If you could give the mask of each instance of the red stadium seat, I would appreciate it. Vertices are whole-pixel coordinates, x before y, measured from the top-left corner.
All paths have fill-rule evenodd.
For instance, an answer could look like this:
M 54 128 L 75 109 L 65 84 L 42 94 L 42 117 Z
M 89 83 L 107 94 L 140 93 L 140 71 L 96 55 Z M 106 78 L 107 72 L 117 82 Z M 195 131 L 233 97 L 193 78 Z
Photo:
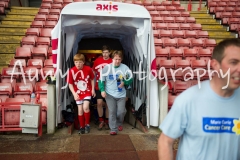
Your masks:
M 191 26 L 191 30 L 202 30 L 202 26 L 203 25 L 199 24 L 192 23 Z
M 43 9 L 51 9 L 51 4 L 49 3 L 41 3 L 41 4 L 40 8 Z
M 52 29 L 48 28 L 41 28 L 40 31 L 40 37 L 47 37 L 51 38 L 51 33 Z
M 14 98 L 24 98 L 26 102 L 30 102 L 30 96 L 33 91 L 33 87 L 31 83 L 16 83 L 14 87 L 14 93 L 13 91 Z
M 46 80 L 46 77 L 49 76 L 51 77 L 54 76 L 54 68 L 49 68 L 51 67 L 47 68 L 45 67 L 46 68 L 42 68 L 41 72 L 42 70 L 41 76 L 43 77 L 40 77 L 44 80 Z
M 163 46 L 166 47 L 176 47 L 177 45 L 177 43 L 175 39 L 164 39 L 163 42 Z
M 166 10 L 169 11 L 175 11 L 176 9 L 176 7 L 172 5 L 168 6 L 166 6 Z
M 229 7 L 225 7 L 225 10 L 223 11 L 228 12 L 234 12 L 234 10 L 235 10 L 233 6 L 230 7 L 229 5 Z
M 145 8 L 149 11 L 155 11 L 156 10 L 155 6 L 145 6 Z
M 142 2 L 145 7 L 150 6 L 152 6 L 152 1 L 150 0 L 145 0 Z
M 43 61 L 40 59 L 29 59 L 27 63 L 27 65 L 28 67 L 33 66 L 39 69 L 43 68 Z
M 191 27 L 189 23 L 180 23 L 180 30 L 190 30 L 191 28 Z M 176 16 L 176 18 L 177 18 L 177 17 Z M 175 20 L 176 22 L 176 19 Z
M 54 1 L 52 0 L 42 0 L 42 3 L 52 3 Z
M 167 11 L 159 11 L 160 18 L 161 17 L 169 17 L 170 16 L 170 12 L 166 10 Z
M 209 36 L 208 31 L 197 31 L 197 38 L 209 38 Z
M 175 18 L 175 23 L 182 23 L 180 24 L 185 23 L 186 20 L 185 17 L 175 17 L 174 20 Z
M 176 81 L 174 84 L 174 93 L 177 94 L 177 95 L 185 90 L 190 87 L 190 83 L 183 81 Z
M 184 49 L 183 52 L 183 58 L 184 56 L 186 60 L 196 60 L 198 56 L 197 51 L 198 50 L 192 49 Z
M 181 6 L 176 7 L 176 10 L 182 12 L 186 11 L 185 10 L 185 8 Z M 175 0 L 175 2 L 176 2 L 176 1 Z
M 27 35 L 25 36 L 31 36 L 29 35 L 35 36 L 39 36 L 39 29 L 37 28 L 28 28 L 25 34 Z
M 31 56 L 31 49 L 30 48 L 18 47 L 16 50 L 15 58 L 18 59 L 26 59 L 26 60 L 30 58 Z
M 149 11 L 149 13 L 151 16 L 152 17 L 159 17 L 159 12 L 157 11 Z
M 175 61 L 171 60 L 159 60 L 157 56 L 156 61 L 158 69 L 159 68 L 163 67 L 167 69 L 171 68 L 175 68 Z
M 174 23 L 175 19 L 174 17 L 163 17 L 164 24 L 165 23 Z
M 205 61 L 203 60 L 192 60 L 191 63 L 191 68 L 195 69 L 196 68 L 202 68 L 206 69 L 207 67 L 207 65 Z
M 215 7 L 217 7 L 217 2 L 208 2 L 209 13 L 214 13 Z
M 156 39 L 155 37 L 154 41 L 155 47 L 158 46 L 159 46 L 163 47 L 163 43 L 161 39 Z
M 170 59 L 174 60 L 178 59 L 181 60 L 183 56 L 183 52 L 182 49 L 176 48 L 170 48 L 169 53 L 169 55 Z
M 201 57 L 210 57 L 211 58 L 212 57 L 212 53 L 210 49 L 199 49 L 198 52 L 198 56 Z
M 44 26 L 44 28 L 54 28 L 57 23 L 57 21 L 45 21 Z
M 164 22 L 163 17 L 152 17 L 152 22 L 155 23 L 163 23 Z
M 38 37 L 36 41 L 36 43 L 37 47 L 39 45 L 46 45 L 50 46 L 50 38 L 44 37 Z
M 197 38 L 197 34 L 196 31 L 185 30 L 185 38 Z
M 170 39 L 172 35 L 172 31 L 170 30 L 160 30 L 159 33 L 160 38 L 165 37 L 169 37 Z
M 31 26 L 30 24 L 31 28 L 43 28 L 43 27 L 45 21 L 32 21 Z
M 186 17 L 186 23 L 196 23 L 196 19 L 193 17 Z
M 170 11 L 170 16 L 175 17 L 180 17 L 181 15 L 179 11 Z
M 170 1 L 162 1 L 161 5 L 166 6 L 172 6 L 172 2 Z
M 203 47 L 203 40 L 201 39 L 191 39 L 191 45 L 192 49 L 194 47 Z
M 21 45 L 33 45 L 34 47 L 35 43 L 35 38 L 31 36 L 27 36 L 29 37 L 23 37 L 21 41 Z
M 214 39 L 205 39 L 204 43 L 204 47 L 215 47 L 216 45 L 216 40 Z
M 159 38 L 159 30 L 153 30 L 153 33 L 154 37 Z
M 63 2 L 63 0 L 53 0 L 53 3 L 56 4 L 62 4 Z
M 50 10 L 48 9 L 42 9 L 40 8 L 38 12 L 38 14 L 44 15 L 48 15 Z
M 59 9 L 50 9 L 49 12 L 50 15 L 60 15 L 61 10 Z
M 132 3 L 134 4 L 141 5 L 143 5 L 142 1 L 138 0 L 136 0 Z
M 59 18 L 59 15 L 48 15 L 46 18 L 47 21 L 56 21 L 57 22 Z
M 34 21 L 45 21 L 47 16 L 46 15 L 38 14 L 37 14 L 34 19 Z
M 154 6 L 161 6 L 161 2 L 156 0 L 153 0 L 152 3 Z
M 164 57 L 168 58 L 169 56 L 169 50 L 165 48 L 157 48 L 159 49 L 155 49 L 156 58 L 157 57 Z
M 159 11 L 166 11 L 166 7 L 164 6 L 155 6 L 156 10 Z
M 174 101 L 175 100 L 177 96 L 175 95 L 168 94 L 168 109 L 171 109 L 172 105 L 173 105 Z M 174 0 L 174 2 L 175 2 L 175 1 Z
M 167 28 L 167 23 L 156 23 L 156 29 L 160 29 L 167 30 L 168 26 Z
M 40 58 L 44 60 L 46 59 L 47 55 L 47 48 L 39 47 L 34 47 L 32 50 L 32 54 L 31 55 L 33 59 Z
M 177 47 L 190 47 L 190 43 L 189 39 L 185 39 L 179 38 L 177 41 Z
M 167 26 L 168 30 L 179 30 L 179 24 L 177 23 L 168 23 Z
M 184 68 L 192 66 L 191 65 L 189 60 L 178 60 L 179 61 L 176 61 L 175 66 L 176 70 L 178 68 Z
M 11 59 L 10 64 L 7 66 L 11 67 L 15 67 L 13 66 L 17 65 L 15 66 L 19 68 L 21 64 L 22 67 L 26 67 L 26 60 L 24 59 Z
M 53 63 L 51 59 L 46 59 L 44 62 L 44 67 L 51 68 L 53 67 Z
M 181 30 L 173 30 L 172 32 L 172 36 L 175 38 L 184 38 L 184 32 Z
M 1 98 L 2 102 L 5 102 L 6 99 L 11 97 L 12 95 L 12 87 L 11 83 L 0 83 L 0 100 Z
M 63 7 L 64 6 L 60 3 L 56 4 L 52 4 L 51 6 L 51 9 L 60 9 L 60 11 Z
M 179 1 L 172 1 L 172 5 L 176 7 L 179 7 L 181 5 Z

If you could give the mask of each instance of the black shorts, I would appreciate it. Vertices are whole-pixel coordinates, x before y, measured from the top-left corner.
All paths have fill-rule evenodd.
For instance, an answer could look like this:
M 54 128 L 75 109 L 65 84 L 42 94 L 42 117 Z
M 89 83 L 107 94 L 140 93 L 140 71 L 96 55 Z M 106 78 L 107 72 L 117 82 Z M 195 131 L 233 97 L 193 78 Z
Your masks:
M 100 90 L 95 90 L 96 95 L 96 99 L 103 99 L 104 103 L 105 102 L 105 98 L 102 97 L 101 92 Z

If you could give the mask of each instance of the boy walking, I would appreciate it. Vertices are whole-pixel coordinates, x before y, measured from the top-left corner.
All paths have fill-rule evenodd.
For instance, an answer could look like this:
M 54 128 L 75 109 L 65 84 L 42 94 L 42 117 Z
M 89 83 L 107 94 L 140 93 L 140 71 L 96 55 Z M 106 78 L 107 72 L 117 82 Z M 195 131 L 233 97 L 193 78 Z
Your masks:
M 99 122 L 98 130 L 102 130 L 102 129 L 105 124 L 105 129 L 109 129 L 108 122 L 108 107 L 109 106 L 105 105 L 106 108 L 105 113 L 105 120 L 103 117 L 103 104 L 105 100 L 101 95 L 101 93 L 98 86 L 98 81 L 100 77 L 100 70 L 106 65 L 112 63 L 112 59 L 110 57 L 110 47 L 106 45 L 105 44 L 102 48 L 102 56 L 98 58 L 94 61 L 93 70 L 95 74 L 96 78 L 95 90 L 96 94 L 97 104 L 97 108 L 99 119 L 100 124 Z
M 95 97 L 94 82 L 94 75 L 92 69 L 88 66 L 84 65 L 85 61 L 85 58 L 83 54 L 76 54 L 73 59 L 74 61 L 75 66 L 70 69 L 69 72 L 67 81 L 69 84 L 69 88 L 73 95 L 77 105 L 78 105 L 78 116 L 80 127 L 79 134 L 89 133 L 90 131 L 90 114 L 89 105 L 91 100 L 91 96 Z

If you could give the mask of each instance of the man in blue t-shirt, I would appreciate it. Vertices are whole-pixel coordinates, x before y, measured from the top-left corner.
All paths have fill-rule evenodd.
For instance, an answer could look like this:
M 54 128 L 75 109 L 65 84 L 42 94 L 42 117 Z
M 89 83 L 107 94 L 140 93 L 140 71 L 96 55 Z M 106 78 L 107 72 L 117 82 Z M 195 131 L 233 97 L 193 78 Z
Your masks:
M 158 155 L 160 160 L 173 160 L 173 143 L 176 138 L 180 137 L 180 140 L 177 155 L 177 160 L 240 160 L 240 87 L 240 39 L 227 39 L 219 43 L 214 49 L 211 62 L 211 65 L 214 71 L 212 79 L 201 83 L 201 88 L 196 85 L 188 89 L 182 93 L 176 98 L 170 111 L 160 126 L 162 132 L 158 141 Z

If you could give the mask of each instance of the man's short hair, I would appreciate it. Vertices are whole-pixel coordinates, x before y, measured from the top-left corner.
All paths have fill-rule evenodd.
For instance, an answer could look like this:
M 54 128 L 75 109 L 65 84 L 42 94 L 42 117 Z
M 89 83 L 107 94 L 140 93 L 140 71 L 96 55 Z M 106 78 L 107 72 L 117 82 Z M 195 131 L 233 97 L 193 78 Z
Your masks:
M 107 50 L 110 52 L 111 49 L 110 48 L 108 45 L 103 45 L 102 50 L 102 51 Z
M 75 63 L 75 61 L 81 61 L 85 62 L 85 56 L 83 54 L 77 53 L 74 57 L 73 59 Z
M 233 46 L 240 47 L 240 39 L 234 38 L 230 38 L 232 39 L 226 39 L 222 41 L 219 43 L 218 44 L 214 49 L 213 52 L 212 59 L 216 59 L 220 64 L 221 62 L 224 57 L 224 53 L 226 48 L 230 46 Z
M 117 50 L 113 51 L 112 56 L 113 59 L 117 54 L 123 61 L 123 55 L 122 51 Z

